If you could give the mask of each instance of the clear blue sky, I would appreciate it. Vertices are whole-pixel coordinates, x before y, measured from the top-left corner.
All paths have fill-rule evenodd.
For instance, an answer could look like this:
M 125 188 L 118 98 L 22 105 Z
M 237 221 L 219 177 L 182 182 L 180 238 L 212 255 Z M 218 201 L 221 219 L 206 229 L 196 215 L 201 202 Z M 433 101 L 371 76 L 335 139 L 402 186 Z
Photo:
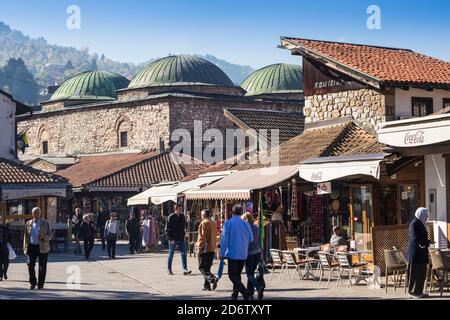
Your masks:
M 209 53 L 231 62 L 259 67 L 276 62 L 298 63 L 299 58 L 290 56 L 288 51 L 275 48 L 281 35 L 409 48 L 450 62 L 450 0 L 427 1 L 381 0 L 334 0 L 280 0 L 276 1 L 252 0 L 173 0 L 169 1 L 131 0 L 124 1 L 114 0 L 38 0 L 1 1 L 0 20 L 33 37 L 44 36 L 51 44 L 68 45 L 79 48 L 88 46 L 91 52 L 104 53 L 107 57 L 124 62 L 144 62 L 150 58 L 164 56 L 170 53 Z M 81 8 L 81 30 L 70 31 L 66 28 L 67 6 L 75 4 Z M 367 15 L 366 10 L 371 3 L 381 7 L 381 30 L 369 30 L 366 26 Z

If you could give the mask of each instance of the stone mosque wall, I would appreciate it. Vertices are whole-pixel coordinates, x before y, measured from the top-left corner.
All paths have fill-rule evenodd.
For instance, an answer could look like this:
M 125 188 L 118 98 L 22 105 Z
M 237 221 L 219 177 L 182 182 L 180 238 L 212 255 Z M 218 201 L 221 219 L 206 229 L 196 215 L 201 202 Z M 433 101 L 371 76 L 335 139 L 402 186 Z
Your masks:
M 119 133 L 122 127 L 127 127 L 129 147 L 135 149 L 158 148 L 160 136 L 168 142 L 169 114 L 169 109 L 166 101 L 153 104 L 146 104 L 134 106 L 127 105 L 123 106 L 99 107 L 94 107 L 74 109 L 67 109 L 55 112 L 34 115 L 29 119 L 17 121 L 18 130 L 28 129 L 27 134 L 29 141 L 29 148 L 25 151 L 26 156 L 42 154 L 42 139 L 48 139 L 48 153 L 57 155 L 105 152 L 119 150 Z
M 126 102 L 119 104 L 83 107 L 65 109 L 47 113 L 35 114 L 27 119 L 18 120 L 18 131 L 26 129 L 29 141 L 29 147 L 26 151 L 25 156 L 34 156 L 42 154 L 42 141 L 48 141 L 48 155 L 58 155 L 107 152 L 120 150 L 119 145 L 119 132 L 128 131 L 128 149 L 158 149 L 162 138 L 167 147 L 170 141 L 170 132 L 180 128 L 192 131 L 194 127 L 194 120 L 202 120 L 203 129 L 216 128 L 222 131 L 226 128 L 233 128 L 234 126 L 223 114 L 223 108 L 244 108 L 301 112 L 304 102 L 264 102 L 247 99 L 232 99 L 228 100 L 181 98 L 166 98 L 164 99 L 154 99 L 150 101 Z

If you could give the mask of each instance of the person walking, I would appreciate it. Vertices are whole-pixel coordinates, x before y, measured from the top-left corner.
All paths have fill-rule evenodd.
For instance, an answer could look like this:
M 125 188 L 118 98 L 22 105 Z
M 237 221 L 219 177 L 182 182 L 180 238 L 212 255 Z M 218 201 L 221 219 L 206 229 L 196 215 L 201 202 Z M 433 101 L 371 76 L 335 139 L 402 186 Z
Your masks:
M 182 207 L 180 204 L 175 204 L 173 213 L 169 215 L 166 225 L 165 229 L 169 242 L 168 270 L 168 275 L 173 275 L 172 268 L 172 263 L 174 254 L 177 246 L 179 248 L 182 260 L 183 275 L 188 275 L 193 272 L 187 269 L 187 256 L 185 244 L 185 226 L 186 222 L 185 215 L 181 213 Z
M 8 225 L 2 223 L 2 219 L 0 215 L 0 281 L 4 280 L 3 279 L 7 280 L 8 278 L 7 273 L 9 265 L 9 251 L 8 244 L 11 245 L 11 233 Z
M 108 220 L 110 215 L 108 209 L 106 208 L 101 208 L 100 211 L 97 216 L 97 223 L 96 223 L 100 237 L 102 246 L 102 250 L 105 251 L 106 249 L 105 227 L 105 225 Z
M 248 294 L 246 288 L 241 281 L 241 274 L 248 256 L 249 245 L 253 240 L 253 234 L 249 224 L 241 219 L 242 211 L 242 205 L 235 205 L 232 209 L 232 218 L 226 221 L 223 226 L 221 242 L 220 255 L 221 258 L 227 258 L 228 262 L 228 274 L 229 278 L 233 284 L 233 291 L 231 299 L 236 301 L 240 292 L 245 300 L 248 300 Z
M 217 228 L 215 222 L 211 220 L 211 209 L 204 209 L 201 213 L 202 220 L 199 226 L 198 231 L 198 238 L 196 244 L 198 250 L 198 254 L 199 270 L 204 278 L 204 286 L 203 290 L 210 291 L 216 289 L 218 280 L 211 272 L 211 267 L 213 263 L 215 251 L 217 246 Z
M 28 221 L 25 226 L 23 243 L 24 253 L 27 257 L 27 262 L 28 266 L 30 287 L 31 290 L 35 289 L 37 283 L 38 289 L 44 289 L 47 267 L 48 253 L 50 250 L 50 241 L 53 236 L 49 222 L 41 217 L 41 210 L 38 206 L 32 209 L 33 219 Z M 39 259 L 39 270 L 38 279 L 36 279 L 35 270 L 36 259 Z
M 258 265 L 261 261 L 261 235 L 260 228 L 255 225 L 255 221 L 253 215 L 249 212 L 247 212 L 242 215 L 242 220 L 248 222 L 251 228 L 253 237 L 253 241 L 249 245 L 248 251 L 248 255 L 247 259 L 245 263 L 245 269 L 248 281 L 247 282 L 247 288 L 248 298 L 253 301 L 253 297 L 255 289 L 256 288 L 258 295 L 258 299 L 262 300 L 263 297 L 264 287 L 260 285 L 260 281 L 257 281 L 255 274 Z M 259 277 L 263 276 L 260 272 Z
M 125 226 L 126 234 L 128 235 L 129 239 L 129 250 L 132 255 L 137 253 L 138 249 L 138 243 L 140 230 L 140 226 L 138 221 L 134 213 L 130 212 L 128 219 L 126 221 Z
M 428 237 L 428 233 L 426 227 L 426 222 L 428 218 L 428 208 L 419 207 L 415 213 L 415 217 L 411 222 L 409 226 L 409 241 L 406 258 L 409 263 L 408 267 L 409 281 L 409 293 L 416 298 L 424 298 L 429 295 L 423 293 L 427 267 L 429 259 L 428 247 L 431 243 Z
M 80 232 L 80 238 L 83 239 L 84 250 L 84 254 L 86 259 L 89 259 L 92 250 L 94 246 L 94 228 L 93 223 L 89 214 L 85 214 L 84 216 L 83 214 L 83 222 L 81 223 Z
M 117 220 L 117 216 L 114 212 L 110 214 L 110 219 L 106 222 L 105 227 L 104 235 L 106 239 L 107 243 L 107 248 L 108 256 L 111 258 L 115 259 L 116 257 L 116 242 L 118 238 L 119 230 L 119 221 Z
M 77 207 L 75 210 L 75 213 L 72 219 L 73 227 L 73 232 L 75 239 L 75 248 L 74 253 L 77 254 L 81 254 L 80 236 L 81 226 L 81 225 L 83 221 L 83 217 L 81 209 Z

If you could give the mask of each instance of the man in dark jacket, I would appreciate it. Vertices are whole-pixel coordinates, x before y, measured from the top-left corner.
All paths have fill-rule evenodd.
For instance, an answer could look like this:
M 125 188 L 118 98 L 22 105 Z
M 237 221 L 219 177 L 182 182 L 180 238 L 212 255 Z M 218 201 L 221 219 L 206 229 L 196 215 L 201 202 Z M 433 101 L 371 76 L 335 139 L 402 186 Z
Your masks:
M 181 213 L 182 207 L 180 204 L 174 204 L 174 212 L 170 214 L 167 221 L 165 230 L 169 241 L 168 271 L 168 275 L 173 275 L 172 268 L 172 262 L 176 247 L 178 246 L 181 254 L 182 260 L 183 274 L 187 275 L 191 274 L 191 271 L 187 269 L 187 257 L 184 236 L 185 238 L 185 215 Z
M 0 218 L 0 281 L 2 281 L 4 277 L 5 281 L 8 277 L 7 278 L 7 273 L 9 265 L 9 256 L 8 243 L 11 243 L 11 233 L 9 228 L 7 224 L 2 224 L 1 217 Z
M 94 246 L 94 227 L 91 218 L 89 214 L 85 214 L 83 217 L 83 222 L 81 223 L 80 232 L 80 239 L 83 239 L 84 250 L 85 258 L 89 260 L 90 254 Z
M 129 217 L 126 221 L 125 226 L 126 232 L 129 238 L 129 248 L 130 254 L 136 254 L 138 250 L 138 243 L 140 228 L 140 226 L 137 219 L 133 213 L 129 213 Z
M 423 291 L 428 261 L 428 248 L 430 244 L 430 240 L 428 238 L 428 233 L 425 224 L 428 217 L 428 209 L 421 207 L 416 210 L 415 217 L 411 222 L 409 226 L 409 243 L 406 257 L 409 262 L 409 293 L 414 297 L 419 298 L 423 298 L 427 296 Z
M 109 220 L 109 216 L 110 214 L 107 208 L 102 208 L 98 214 L 97 219 L 97 227 L 100 234 L 101 241 L 102 245 L 102 250 L 105 251 L 106 247 L 106 242 L 104 234 L 106 221 Z

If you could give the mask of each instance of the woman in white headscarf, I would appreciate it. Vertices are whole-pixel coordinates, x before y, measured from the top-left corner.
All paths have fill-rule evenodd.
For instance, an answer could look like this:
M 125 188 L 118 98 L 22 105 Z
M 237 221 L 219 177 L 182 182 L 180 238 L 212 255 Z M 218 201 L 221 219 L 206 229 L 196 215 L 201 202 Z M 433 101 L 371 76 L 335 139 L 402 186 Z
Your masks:
M 427 296 L 423 292 L 428 261 L 428 248 L 430 244 L 430 240 L 428 238 L 428 233 L 426 227 L 426 222 L 428 218 L 428 209 L 421 207 L 416 210 L 415 217 L 411 222 L 409 226 L 409 243 L 407 253 L 407 259 L 409 262 L 409 292 L 413 297 L 422 298 Z

